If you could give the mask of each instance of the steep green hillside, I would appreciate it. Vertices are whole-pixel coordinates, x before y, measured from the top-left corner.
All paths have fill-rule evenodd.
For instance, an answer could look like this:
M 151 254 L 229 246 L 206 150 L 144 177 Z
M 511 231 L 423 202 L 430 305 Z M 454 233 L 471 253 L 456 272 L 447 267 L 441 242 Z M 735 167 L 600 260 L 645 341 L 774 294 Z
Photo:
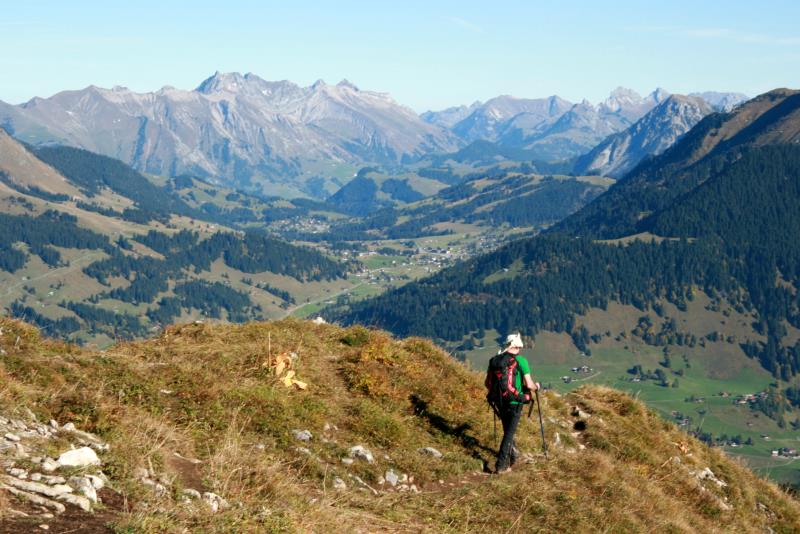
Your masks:
M 629 396 L 607 388 L 585 387 L 563 396 L 547 391 L 542 396 L 549 456 L 543 457 L 537 426 L 526 419 L 520 427 L 518 444 L 526 461 L 507 476 L 484 475 L 483 466 L 492 460 L 496 442 L 485 401 L 481 373 L 471 371 L 428 342 L 417 338 L 397 341 L 382 332 L 293 321 L 233 326 L 195 324 L 171 328 L 148 342 L 120 345 L 103 352 L 84 352 L 72 346 L 42 341 L 35 330 L 16 321 L 0 320 L 1 377 L 0 412 L 26 448 L 44 456 L 42 466 L 87 435 L 68 430 L 66 423 L 96 434 L 109 448 L 99 448 L 100 466 L 56 469 L 55 474 L 106 476 L 95 514 L 84 513 L 69 504 L 65 512 L 46 516 L 7 489 L 23 471 L 32 477 L 42 469 L 38 463 L 0 454 L 16 471 L 0 482 L 0 530 L 21 532 L 45 523 L 56 533 L 68 530 L 103 532 L 107 524 L 116 532 L 487 532 L 587 532 L 601 530 L 611 532 L 794 532 L 800 522 L 800 506 L 797 501 L 719 452 L 688 436 Z M 37 426 L 33 419 L 56 422 L 39 438 L 18 429 Z M 277 363 L 287 363 L 306 389 L 294 385 Z

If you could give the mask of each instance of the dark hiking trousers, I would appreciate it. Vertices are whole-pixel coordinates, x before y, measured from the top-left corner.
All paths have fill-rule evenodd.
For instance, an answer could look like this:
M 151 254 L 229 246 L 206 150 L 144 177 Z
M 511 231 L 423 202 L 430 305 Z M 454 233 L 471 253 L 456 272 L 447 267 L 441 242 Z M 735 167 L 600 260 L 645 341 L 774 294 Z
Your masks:
M 523 404 L 511 404 L 500 412 L 500 417 L 502 424 L 504 433 L 498 454 L 495 469 L 499 471 L 507 468 L 514 464 L 516 460 L 517 452 L 515 445 L 515 434 L 520 421 L 523 410 Z

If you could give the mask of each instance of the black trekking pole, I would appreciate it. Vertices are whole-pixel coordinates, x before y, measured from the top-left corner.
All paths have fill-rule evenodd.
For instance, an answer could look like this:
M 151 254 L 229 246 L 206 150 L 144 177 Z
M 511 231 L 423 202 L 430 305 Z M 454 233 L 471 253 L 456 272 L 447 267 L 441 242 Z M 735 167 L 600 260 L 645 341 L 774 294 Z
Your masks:
M 539 400 L 538 389 L 536 389 L 535 393 L 538 415 L 540 424 L 540 428 L 542 439 L 543 451 L 546 459 L 548 459 L 546 442 L 543 421 L 540 401 Z M 532 410 L 532 406 L 529 410 L 529 414 Z

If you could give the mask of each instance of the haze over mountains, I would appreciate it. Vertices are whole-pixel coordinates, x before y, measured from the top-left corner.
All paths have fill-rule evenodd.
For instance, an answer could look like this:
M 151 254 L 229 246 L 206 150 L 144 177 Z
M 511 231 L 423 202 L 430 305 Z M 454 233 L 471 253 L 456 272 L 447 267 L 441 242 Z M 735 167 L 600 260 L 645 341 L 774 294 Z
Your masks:
M 137 93 L 121 87 L 106 89 L 91 86 L 81 90 L 61 92 L 48 98 L 36 98 L 17 106 L 0 102 L 0 124 L 17 138 L 33 145 L 53 143 L 70 145 L 117 158 L 143 172 L 167 176 L 193 174 L 230 185 L 272 195 L 326 198 L 344 184 L 360 166 L 376 163 L 391 169 L 430 154 L 452 152 L 474 141 L 491 141 L 505 148 L 524 151 L 526 158 L 547 161 L 568 159 L 586 153 L 611 134 L 623 131 L 667 98 L 668 92 L 659 89 L 644 97 L 620 87 L 597 106 L 585 101 L 575 104 L 556 96 L 536 100 L 501 96 L 485 102 L 418 115 L 383 93 L 361 90 L 345 80 L 334 86 L 320 81 L 306 88 L 287 81 L 268 82 L 253 74 L 217 73 L 191 91 L 167 87 L 151 93 Z M 703 93 L 718 109 L 727 109 L 743 99 L 743 95 L 728 93 Z

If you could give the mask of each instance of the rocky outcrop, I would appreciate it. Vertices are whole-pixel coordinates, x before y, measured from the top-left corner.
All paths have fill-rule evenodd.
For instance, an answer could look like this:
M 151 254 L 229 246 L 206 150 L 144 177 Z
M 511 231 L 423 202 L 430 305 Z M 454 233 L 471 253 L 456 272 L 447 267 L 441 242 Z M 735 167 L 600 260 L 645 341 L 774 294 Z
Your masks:
M 641 160 L 650 155 L 658 155 L 674 144 L 679 138 L 693 127 L 704 117 L 714 110 L 701 98 L 676 95 L 672 95 L 649 112 L 626 130 L 609 136 L 587 154 L 579 158 L 574 169 L 576 174 L 597 174 L 619 178 L 638 164 Z
M 108 485 L 108 479 L 101 469 L 102 461 L 96 451 L 107 451 L 110 447 L 97 436 L 78 430 L 72 422 L 61 426 L 54 420 L 46 424 L 38 422 L 33 414 L 28 411 L 28 419 L 0 416 L 0 433 L 3 437 L 0 443 L 0 464 L 6 474 L 0 474 L 0 490 L 4 491 L 29 505 L 45 511 L 40 513 L 40 518 L 45 521 L 54 518 L 53 513 L 62 514 L 67 511 L 67 504 L 90 514 L 96 505 L 102 502 L 97 492 Z M 46 452 L 56 447 L 64 448 L 65 440 L 71 444 L 55 459 L 47 456 Z M 49 473 L 66 472 L 72 476 L 67 477 Z M 29 517 L 30 513 L 19 511 L 17 515 Z

